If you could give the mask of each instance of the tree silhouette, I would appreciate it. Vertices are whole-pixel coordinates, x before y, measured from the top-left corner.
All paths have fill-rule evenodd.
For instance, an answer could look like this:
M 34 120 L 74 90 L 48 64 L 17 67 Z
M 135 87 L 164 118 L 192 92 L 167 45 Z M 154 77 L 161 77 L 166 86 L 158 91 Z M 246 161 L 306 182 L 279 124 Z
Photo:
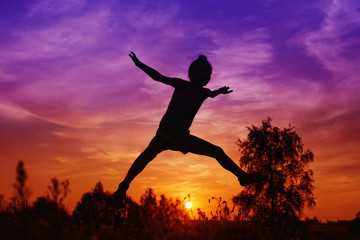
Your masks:
M 5 208 L 5 204 L 4 195 L 0 194 L 0 212 L 4 210 Z
M 189 220 L 189 215 L 184 206 L 184 202 L 179 199 L 166 198 L 166 196 L 162 194 L 160 197 L 159 201 L 151 188 L 147 188 L 145 192 L 141 197 L 139 206 L 141 207 L 141 214 L 144 222 L 151 222 L 158 221 L 162 223 L 172 224 L 176 222 L 183 222 Z
M 147 188 L 145 194 L 142 195 L 140 199 L 140 205 L 143 209 L 144 211 L 144 215 L 145 215 L 151 218 L 156 214 L 157 208 L 157 200 L 156 196 L 153 192 L 152 188 Z
M 31 211 L 30 220 L 34 230 L 31 231 L 31 238 L 29 235 L 28 239 L 45 239 L 44 236 L 51 236 L 51 239 L 69 239 L 69 230 L 72 224 L 71 216 L 69 216 L 63 205 L 61 205 L 53 200 L 43 196 L 37 198 L 34 202 Z M 30 225 L 27 222 L 26 225 Z
M 239 213 L 243 219 L 248 219 L 271 222 L 273 227 L 275 223 L 280 223 L 282 219 L 289 219 L 293 218 L 298 219 L 301 215 L 305 206 L 314 208 L 315 204 L 313 193 L 313 172 L 307 165 L 314 160 L 313 153 L 309 150 L 304 151 L 301 139 L 295 131 L 293 127 L 289 127 L 282 130 L 271 125 L 272 120 L 270 117 L 266 120 L 262 121 L 262 125 L 259 127 L 254 126 L 248 127 L 249 133 L 245 141 L 238 140 L 239 149 L 242 155 L 240 159 L 240 166 L 246 168 L 250 172 L 258 172 L 267 176 L 269 181 L 265 185 L 257 184 L 249 185 L 239 194 L 233 198 L 233 202 L 239 207 Z
M 50 179 L 52 185 L 49 185 L 48 187 L 47 198 L 50 199 L 56 203 L 60 206 L 62 206 L 63 199 L 64 200 L 67 196 L 67 195 L 70 191 L 69 184 L 70 186 L 70 183 L 68 179 L 65 180 L 60 182 L 59 181 L 56 177 Z
M 108 222 L 109 214 L 108 210 L 107 201 L 110 196 L 110 192 L 104 192 L 102 183 L 99 181 L 95 186 L 92 191 L 84 194 L 81 199 L 77 204 L 74 210 L 73 215 L 74 221 L 79 225 L 84 224 L 90 226 L 94 226 L 98 227 L 103 224 L 112 224 Z
M 353 219 L 350 229 L 351 234 L 352 233 L 359 238 L 360 238 L 360 212 L 357 212 L 355 219 Z
M 157 205 L 156 216 L 162 224 L 173 226 L 175 225 L 179 225 L 186 222 L 190 219 L 189 214 L 185 207 L 184 201 L 183 201 L 178 198 L 174 199 L 172 198 L 168 198 L 163 194 L 161 194 L 160 199 Z
M 137 236 L 138 239 L 153 239 L 153 236 L 158 236 L 157 239 L 174 239 L 174 237 L 170 234 L 175 231 L 175 229 L 179 230 L 182 226 L 190 220 L 189 215 L 185 208 L 184 202 L 177 198 L 176 199 L 170 198 L 166 198 L 166 196 L 162 194 L 159 201 L 151 188 L 147 188 L 145 193 L 141 196 L 140 201 L 139 208 L 136 216 L 131 217 L 137 220 L 138 229 L 140 229 L 142 233 Z M 134 220 L 130 221 L 134 223 Z M 135 218 L 137 215 L 138 219 Z M 169 236 L 168 238 L 164 236 Z
M 30 189 L 26 186 L 27 176 L 27 174 L 25 170 L 24 163 L 22 160 L 19 160 L 19 161 L 16 168 L 16 181 L 14 185 L 13 185 L 15 189 L 15 199 L 19 201 L 20 205 L 22 208 L 26 206 L 31 193 Z

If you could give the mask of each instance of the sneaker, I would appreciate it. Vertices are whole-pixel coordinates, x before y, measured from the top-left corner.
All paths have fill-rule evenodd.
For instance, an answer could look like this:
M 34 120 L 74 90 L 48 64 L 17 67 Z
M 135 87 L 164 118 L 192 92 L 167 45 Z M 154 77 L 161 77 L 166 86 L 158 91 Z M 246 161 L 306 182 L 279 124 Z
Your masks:
M 126 194 L 121 193 L 117 191 L 115 191 L 110 197 L 110 205 L 114 207 L 115 208 L 123 208 L 125 206 L 125 202 Z
M 127 188 L 123 187 L 120 185 L 119 184 L 119 188 L 111 195 L 110 200 L 111 205 L 115 207 L 116 208 L 123 208 L 125 206 L 126 192 Z
M 267 177 L 264 175 L 251 173 L 247 173 L 247 174 L 241 177 L 241 180 L 239 177 L 238 180 L 241 186 L 245 187 L 251 184 L 265 182 L 267 181 Z

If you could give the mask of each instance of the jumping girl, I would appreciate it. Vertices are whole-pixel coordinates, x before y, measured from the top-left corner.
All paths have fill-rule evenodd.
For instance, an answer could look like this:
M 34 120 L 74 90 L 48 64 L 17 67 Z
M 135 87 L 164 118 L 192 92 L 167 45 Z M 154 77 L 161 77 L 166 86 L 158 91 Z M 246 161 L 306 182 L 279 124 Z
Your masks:
M 263 176 L 255 174 L 247 173 L 234 163 L 224 152 L 222 148 L 190 134 L 189 129 L 196 114 L 204 101 L 208 98 L 213 98 L 221 94 L 228 94 L 232 92 L 229 87 L 225 86 L 214 91 L 209 90 L 205 87 L 211 79 L 212 67 L 205 56 L 201 55 L 194 61 L 191 64 L 188 71 L 189 81 L 186 81 L 179 78 L 174 78 L 166 77 L 140 61 L 132 51 L 129 55 L 134 63 L 138 67 L 154 80 L 173 87 L 174 91 L 166 112 L 161 121 L 155 136 L 151 141 L 147 148 L 139 155 L 130 168 L 124 180 L 120 183 L 118 189 L 113 193 L 113 198 L 121 200 L 125 198 L 127 189 L 134 178 L 144 169 L 147 164 L 157 156 L 161 152 L 165 150 L 181 151 L 184 155 L 189 152 L 196 154 L 208 156 L 216 159 L 221 166 L 235 175 L 242 187 L 257 182 L 265 181 Z

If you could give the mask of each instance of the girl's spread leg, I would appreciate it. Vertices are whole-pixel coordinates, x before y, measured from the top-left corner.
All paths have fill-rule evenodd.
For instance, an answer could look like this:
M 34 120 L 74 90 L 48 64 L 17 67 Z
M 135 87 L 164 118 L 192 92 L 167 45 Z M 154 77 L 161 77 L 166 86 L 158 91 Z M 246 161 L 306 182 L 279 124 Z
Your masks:
M 138 157 L 134 162 L 130 168 L 125 178 L 119 185 L 118 189 L 116 193 L 125 197 L 126 192 L 129 187 L 130 184 L 135 177 L 145 168 L 148 163 L 152 160 L 161 152 L 167 149 L 168 149 L 167 142 L 162 139 L 156 136 L 155 136 L 148 146 Z
M 202 139 L 194 137 L 196 138 L 188 149 L 191 152 L 197 154 L 208 156 L 216 159 L 222 167 L 234 174 L 238 178 L 240 185 L 244 186 L 244 187 L 254 183 L 263 182 L 268 180 L 264 175 L 251 173 L 247 173 L 244 171 L 237 165 L 224 153 L 223 149 L 208 142 Z
M 234 174 L 234 175 L 240 179 L 248 173 L 245 172 L 228 157 L 225 153 L 222 148 L 212 144 L 202 139 L 198 138 L 196 140 L 192 142 L 191 146 L 188 147 L 189 152 L 197 154 L 202 155 L 208 156 L 216 159 L 222 167 Z

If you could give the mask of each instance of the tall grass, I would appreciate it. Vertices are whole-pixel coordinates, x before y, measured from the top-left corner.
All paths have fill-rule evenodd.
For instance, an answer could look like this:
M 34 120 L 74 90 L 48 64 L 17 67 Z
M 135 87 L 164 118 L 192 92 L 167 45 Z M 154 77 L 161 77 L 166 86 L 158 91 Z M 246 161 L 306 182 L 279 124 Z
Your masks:
M 110 192 L 104 191 L 100 181 L 91 191 L 84 193 L 81 199 L 77 204 L 72 214 L 66 212 L 63 205 L 48 196 L 38 198 L 32 205 L 22 203 L 14 198 L 8 202 L 4 201 L 4 197 L 0 195 L 0 239 L 5 240 L 22 239 L 89 239 L 93 240 L 100 239 L 219 239 L 253 239 L 257 240 L 278 239 L 356 239 L 358 233 L 349 234 L 348 230 L 351 224 L 347 223 L 326 228 L 330 224 L 312 223 L 308 229 L 306 222 L 285 222 L 276 235 L 270 233 L 266 224 L 236 220 L 235 212 L 227 208 L 227 203 L 220 198 L 214 198 L 210 200 L 216 206 L 210 217 L 198 209 L 201 214 L 195 217 L 189 215 L 189 211 L 185 209 L 183 200 L 179 199 L 168 198 L 164 195 L 157 197 L 150 187 L 142 196 L 139 203 L 127 197 L 124 207 L 120 209 L 114 208 L 110 203 Z

